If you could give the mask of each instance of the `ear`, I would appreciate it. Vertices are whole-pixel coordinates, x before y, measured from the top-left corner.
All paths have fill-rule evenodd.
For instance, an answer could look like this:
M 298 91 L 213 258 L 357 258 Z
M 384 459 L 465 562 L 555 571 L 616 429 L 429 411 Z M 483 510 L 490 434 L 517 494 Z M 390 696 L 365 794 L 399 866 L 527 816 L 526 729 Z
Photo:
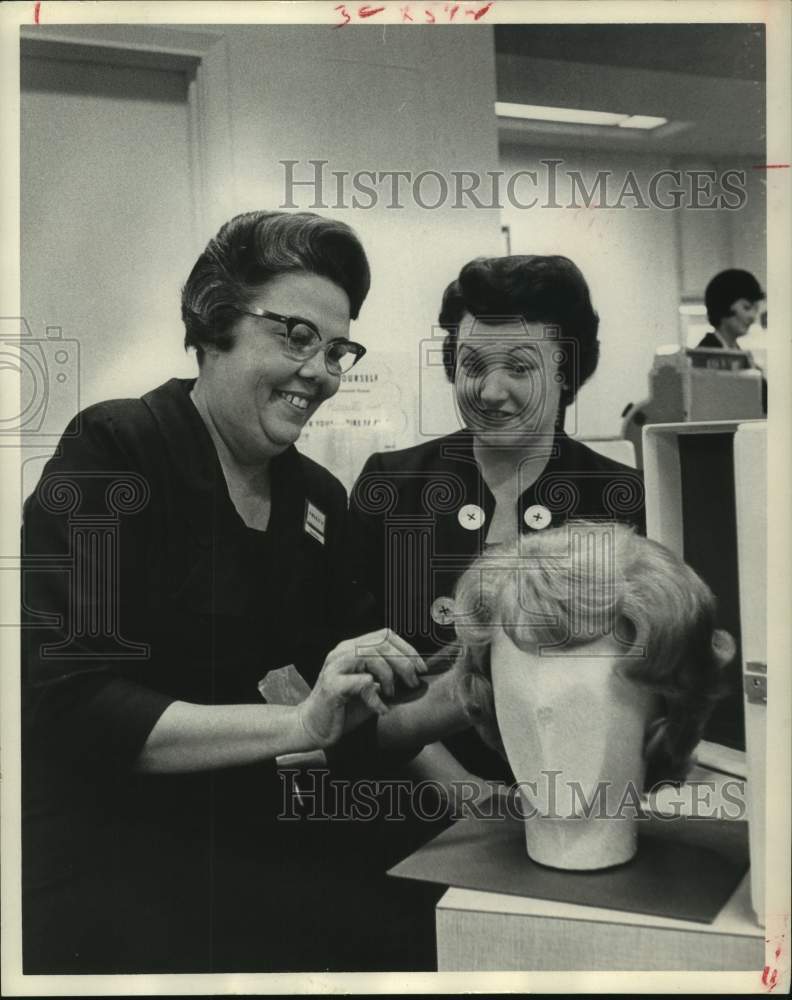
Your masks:
M 220 355 L 228 351 L 223 351 L 214 343 L 208 342 L 206 343 L 202 343 L 203 353 L 203 357 L 201 367 L 205 368 L 215 362 Z
M 558 405 L 558 411 L 556 415 L 556 427 L 562 429 L 564 425 L 566 410 L 572 405 L 574 397 L 566 381 L 561 384 Z
M 455 380 L 456 366 L 456 354 L 458 347 L 458 327 L 452 332 L 447 332 L 443 340 L 442 347 L 442 359 L 447 380 L 453 385 Z

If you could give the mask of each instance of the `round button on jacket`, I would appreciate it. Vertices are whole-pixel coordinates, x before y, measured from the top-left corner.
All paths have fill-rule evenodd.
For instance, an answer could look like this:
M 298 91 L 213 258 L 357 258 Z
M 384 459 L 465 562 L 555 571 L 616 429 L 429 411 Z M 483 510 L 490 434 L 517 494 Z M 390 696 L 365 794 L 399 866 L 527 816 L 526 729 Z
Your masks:
M 458 520 L 461 526 L 468 530 L 477 530 L 481 528 L 487 518 L 482 508 L 474 504 L 467 504 L 460 509 L 458 513 Z
M 441 597 L 434 600 L 431 606 L 430 613 L 433 620 L 436 624 L 443 625 L 450 625 L 454 623 L 455 607 L 455 602 L 451 597 Z
M 523 518 L 527 526 L 534 530 L 540 530 L 545 528 L 551 523 L 552 517 L 550 511 L 545 507 L 538 504 L 527 507 L 524 513 Z

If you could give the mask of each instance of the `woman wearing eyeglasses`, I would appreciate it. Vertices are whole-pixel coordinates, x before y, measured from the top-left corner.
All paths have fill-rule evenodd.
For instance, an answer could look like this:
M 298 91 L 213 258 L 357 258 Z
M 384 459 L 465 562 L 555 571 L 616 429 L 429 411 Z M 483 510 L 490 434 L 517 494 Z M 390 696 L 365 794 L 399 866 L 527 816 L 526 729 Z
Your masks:
M 321 774 L 299 796 L 276 772 L 275 757 L 324 749 L 331 767 L 358 766 L 392 749 L 403 753 L 410 739 L 384 701 L 399 687 L 416 687 L 425 666 L 407 642 L 377 626 L 346 568 L 346 495 L 337 479 L 293 448 L 308 418 L 339 389 L 340 378 L 365 352 L 347 337 L 370 286 L 365 251 L 348 226 L 312 215 L 256 212 L 231 219 L 202 252 L 181 293 L 186 346 L 196 348 L 199 370 L 196 380 L 171 380 L 140 399 L 117 400 L 88 408 L 72 423 L 25 508 L 23 674 L 23 940 L 25 973 L 250 971 L 389 968 L 411 960 L 410 928 L 389 917 L 389 905 L 404 910 L 403 883 L 374 879 L 377 859 L 368 857 L 361 825 L 321 820 L 335 800 L 320 795 Z M 258 685 L 269 671 L 294 664 L 313 690 L 297 705 L 264 704 Z M 298 820 L 311 807 L 315 821 Z

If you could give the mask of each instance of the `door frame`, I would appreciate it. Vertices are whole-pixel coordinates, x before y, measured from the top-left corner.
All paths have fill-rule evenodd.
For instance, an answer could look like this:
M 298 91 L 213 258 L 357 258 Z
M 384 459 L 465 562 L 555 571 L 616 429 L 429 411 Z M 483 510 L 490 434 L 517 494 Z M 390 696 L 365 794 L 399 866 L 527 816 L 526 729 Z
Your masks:
M 188 81 L 187 93 L 188 119 L 195 230 L 199 249 L 233 213 L 237 200 L 232 151 L 228 77 L 228 53 L 225 33 L 221 28 L 202 27 L 81 24 L 77 25 L 23 26 L 20 30 L 20 57 L 55 58 L 117 66 L 154 68 L 185 73 Z

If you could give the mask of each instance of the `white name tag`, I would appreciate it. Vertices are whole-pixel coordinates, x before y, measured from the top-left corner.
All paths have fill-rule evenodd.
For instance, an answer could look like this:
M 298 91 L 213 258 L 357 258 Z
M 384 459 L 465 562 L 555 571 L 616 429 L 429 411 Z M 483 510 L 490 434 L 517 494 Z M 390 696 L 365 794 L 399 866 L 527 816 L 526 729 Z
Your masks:
M 313 504 L 309 501 L 306 501 L 306 508 L 304 526 L 304 530 L 321 544 L 325 544 L 326 515 Z

